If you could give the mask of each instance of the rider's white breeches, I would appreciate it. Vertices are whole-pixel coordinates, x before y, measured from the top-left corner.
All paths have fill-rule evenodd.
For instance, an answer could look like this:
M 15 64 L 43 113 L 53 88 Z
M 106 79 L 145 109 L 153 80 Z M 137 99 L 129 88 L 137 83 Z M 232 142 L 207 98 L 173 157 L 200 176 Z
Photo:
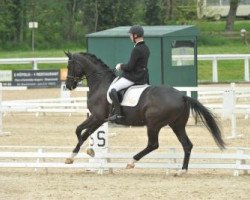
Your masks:
M 130 86 L 134 84 L 135 83 L 123 77 L 122 77 L 120 78 L 115 82 L 111 84 L 108 90 L 108 94 L 112 89 L 116 89 L 116 91 L 119 91 Z

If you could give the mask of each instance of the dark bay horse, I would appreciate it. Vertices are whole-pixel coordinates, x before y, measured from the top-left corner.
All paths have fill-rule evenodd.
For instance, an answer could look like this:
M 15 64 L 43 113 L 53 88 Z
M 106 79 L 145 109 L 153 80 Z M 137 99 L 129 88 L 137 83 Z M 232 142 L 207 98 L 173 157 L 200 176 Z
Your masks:
M 195 116 L 198 116 L 210 132 L 219 148 L 225 148 L 225 144 L 222 138 L 220 130 L 212 113 L 198 101 L 194 99 L 184 95 L 179 91 L 171 87 L 165 86 L 149 86 L 142 94 L 137 106 L 133 107 L 122 107 L 123 115 L 126 117 L 119 123 L 124 125 L 145 126 L 147 127 L 147 132 L 148 140 L 146 148 L 134 156 L 132 161 L 127 166 L 127 168 L 132 168 L 135 166 L 135 162 L 140 160 L 141 158 L 159 147 L 158 138 L 160 129 L 166 125 L 170 126 L 180 142 L 184 151 L 184 157 L 182 171 L 187 172 L 189 161 L 193 145 L 188 137 L 185 129 L 190 113 L 190 107 Z M 76 128 L 76 133 L 78 140 L 78 142 L 70 158 L 69 158 L 64 162 L 68 164 L 73 163 L 74 158 L 79 151 L 81 146 L 91 134 L 105 122 L 109 115 L 111 108 L 111 106 L 106 99 L 109 86 L 116 76 L 112 70 L 94 55 L 87 53 L 80 53 L 72 54 L 70 52 L 65 53 L 68 57 L 68 73 L 66 83 L 66 87 L 70 90 L 74 90 L 85 75 L 89 87 L 89 91 L 87 103 L 88 108 L 91 113 L 90 117 L 87 119 Z

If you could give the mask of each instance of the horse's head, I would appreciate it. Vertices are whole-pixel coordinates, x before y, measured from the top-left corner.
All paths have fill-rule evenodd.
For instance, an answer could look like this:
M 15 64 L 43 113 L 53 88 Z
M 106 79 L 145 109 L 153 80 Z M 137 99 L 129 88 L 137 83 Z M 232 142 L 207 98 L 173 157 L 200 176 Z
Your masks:
M 79 82 L 81 81 L 83 76 L 85 75 L 83 67 L 80 61 L 76 59 L 76 58 L 73 54 L 69 52 L 65 52 L 65 55 L 69 58 L 68 63 L 67 69 L 68 69 L 67 75 L 66 84 L 67 89 L 72 90 L 76 88 L 78 83 Z
M 94 55 L 89 53 L 79 53 L 73 54 L 69 52 L 65 52 L 66 56 L 69 58 L 67 67 L 68 71 L 66 83 L 66 87 L 70 90 L 72 90 L 76 88 L 79 81 L 80 82 L 83 78 L 85 75 L 89 86 L 90 85 L 98 84 L 103 80 L 104 74 L 105 74 L 109 73 L 110 75 L 105 77 L 108 79 L 107 84 L 110 84 L 115 77 L 114 73 L 110 68 Z

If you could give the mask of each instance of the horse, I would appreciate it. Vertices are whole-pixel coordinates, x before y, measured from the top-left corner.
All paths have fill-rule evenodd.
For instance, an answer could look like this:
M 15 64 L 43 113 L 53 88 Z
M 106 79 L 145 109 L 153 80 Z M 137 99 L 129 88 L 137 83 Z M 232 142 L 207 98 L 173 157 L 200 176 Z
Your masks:
M 188 136 L 185 128 L 191 111 L 195 117 L 201 120 L 202 124 L 206 126 L 218 147 L 222 150 L 225 148 L 225 143 L 222 138 L 222 134 L 217 121 L 213 113 L 209 110 L 197 100 L 187 96 L 173 87 L 167 86 L 150 86 L 144 90 L 139 100 L 138 104 L 134 107 L 123 106 L 122 110 L 124 117 L 117 123 L 122 125 L 137 126 L 146 126 L 148 139 L 146 147 L 140 152 L 133 156 L 133 159 L 127 164 L 126 168 L 130 169 L 135 167 L 135 163 L 139 161 L 144 156 L 155 150 L 159 147 L 158 136 L 161 128 L 168 125 L 173 131 L 181 144 L 184 151 L 184 156 L 181 172 L 187 173 L 191 152 L 193 145 Z M 64 52 L 68 58 L 68 70 L 66 82 L 66 86 L 69 90 L 73 90 L 77 87 L 79 82 L 85 77 L 89 88 L 87 106 L 91 114 L 87 119 L 78 126 L 75 131 L 78 141 L 70 157 L 66 159 L 65 164 L 71 164 L 74 162 L 74 158 L 78 153 L 82 145 L 92 133 L 104 123 L 108 119 L 112 106 L 107 100 L 107 92 L 110 85 L 116 77 L 114 70 L 111 70 L 103 61 L 92 54 L 88 53 L 76 53 Z

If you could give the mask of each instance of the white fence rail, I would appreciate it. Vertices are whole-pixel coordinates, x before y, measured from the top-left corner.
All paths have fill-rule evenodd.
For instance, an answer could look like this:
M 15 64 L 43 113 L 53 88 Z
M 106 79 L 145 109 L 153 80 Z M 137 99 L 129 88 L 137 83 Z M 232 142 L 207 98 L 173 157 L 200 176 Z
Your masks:
M 244 60 L 244 80 L 248 82 L 249 82 L 249 66 L 250 54 L 213 54 L 209 55 L 198 55 L 198 61 L 203 60 L 208 60 L 212 61 L 212 82 L 218 82 L 218 61 L 221 60 Z
M 210 54 L 206 55 L 198 55 L 198 61 L 199 61 L 203 60 L 212 61 L 212 82 L 218 82 L 218 61 L 221 60 L 244 60 L 244 80 L 248 82 L 249 82 L 250 78 L 249 77 L 249 66 L 250 54 Z M 56 57 L 52 58 L 12 58 L 0 59 L 0 64 L 32 64 L 34 70 L 38 69 L 38 64 L 45 63 L 67 63 L 68 58 L 60 57 Z M 184 56 L 185 59 L 189 59 L 188 58 L 192 59 L 194 57 L 190 56 Z
M 250 87 L 237 87 L 233 84 L 229 87 L 175 87 L 181 91 L 186 91 L 187 95 L 191 97 L 191 92 L 198 92 L 198 99 L 203 101 L 204 105 L 218 113 L 223 117 L 231 120 L 231 136 L 229 137 L 235 138 L 240 136 L 237 132 L 237 126 L 236 121 L 238 113 L 245 115 L 245 118 L 249 118 L 250 114 Z M 71 98 L 69 93 L 61 87 L 61 96 L 64 98 L 50 99 L 19 100 L 11 101 L 1 101 L 0 104 L 0 131 L 2 130 L 1 117 L 2 113 L 13 112 L 22 112 L 35 113 L 38 117 L 39 113 L 70 113 L 87 114 L 88 111 L 86 103 L 86 97 Z M 237 99 L 243 99 L 243 98 L 247 100 L 243 103 L 238 104 Z M 211 103 L 208 101 L 212 99 L 215 99 L 221 102 Z M 80 88 L 77 90 L 88 92 L 88 88 Z M 1 90 L 0 92 L 0 100 L 1 98 Z M 205 98 L 208 96 L 210 98 Z
M 9 135 L 9 132 L 4 132 L 3 129 L 2 117 L 3 111 L 4 105 L 3 107 L 2 96 L 2 91 L 11 91 L 16 90 L 14 91 L 19 90 L 25 90 L 28 88 L 26 87 L 2 87 L 2 83 L 0 81 L 0 136 Z
M 38 69 L 38 64 L 47 63 L 67 63 L 68 59 L 69 58 L 59 57 L 53 57 L 49 58 L 12 58 L 0 59 L 0 64 L 31 64 L 33 69 L 36 70 Z
M 31 152 L 23 149 L 20 151 L 21 146 L 19 146 L 19 151 L 6 151 L 7 148 L 3 146 L 4 151 L 0 150 L 0 168 L 44 168 L 48 170 L 47 168 L 70 168 L 93 169 L 103 172 L 103 170 L 124 169 L 129 161 L 136 153 L 115 153 L 111 152 L 105 153 L 97 153 L 95 157 L 96 162 L 90 161 L 91 157 L 84 153 L 78 154 L 74 164 L 64 164 L 64 160 L 69 156 L 69 153 L 58 151 L 51 151 L 51 149 L 39 148 L 35 151 Z M 234 170 L 234 175 L 239 176 L 241 171 L 246 174 L 248 169 L 250 171 L 250 159 L 249 148 L 231 148 L 229 153 L 200 153 L 194 152 L 191 157 L 189 169 L 217 169 Z M 167 148 L 166 153 L 152 153 L 144 157 L 141 162 L 136 163 L 136 168 L 140 168 L 163 169 L 167 170 L 172 169 L 182 169 L 183 152 L 179 152 L 176 148 Z M 13 150 L 16 147 L 12 147 Z M 208 149 L 209 147 L 204 149 Z

